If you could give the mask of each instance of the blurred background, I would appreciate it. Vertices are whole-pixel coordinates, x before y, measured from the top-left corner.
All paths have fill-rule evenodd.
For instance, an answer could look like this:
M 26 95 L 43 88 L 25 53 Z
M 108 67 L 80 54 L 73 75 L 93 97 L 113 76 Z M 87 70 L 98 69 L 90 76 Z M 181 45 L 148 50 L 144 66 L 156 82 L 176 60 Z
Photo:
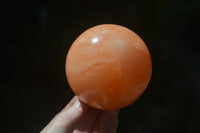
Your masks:
M 200 106 L 200 18 L 200 0 L 113 0 L 109 1 L 105 0 L 42 0 L 17 0 L 15 1 L 5 1 L 1 4 L 2 8 L 1 23 L 1 28 L 2 36 L 0 47 L 0 87 L 1 91 L 0 102 L 0 132 L 9 133 L 35 133 L 40 131 L 69 101 L 74 95 L 70 89 L 65 76 L 65 59 L 70 46 L 77 37 L 85 30 L 95 25 L 109 23 L 122 25 L 129 28 L 137 33 L 146 43 L 152 55 L 153 67 L 153 74 L 149 86 L 143 95 L 132 105 L 121 110 L 119 116 L 119 120 L 118 133 L 190 133 L 199 132 Z

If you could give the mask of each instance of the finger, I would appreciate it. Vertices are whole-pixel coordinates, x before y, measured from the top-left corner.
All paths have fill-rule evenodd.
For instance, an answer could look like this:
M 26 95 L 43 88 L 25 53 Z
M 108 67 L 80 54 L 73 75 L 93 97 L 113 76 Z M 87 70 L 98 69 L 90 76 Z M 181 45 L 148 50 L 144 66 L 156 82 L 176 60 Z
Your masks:
M 75 100 L 72 100 L 71 105 L 67 105 L 60 113 L 56 115 L 47 127 L 41 132 L 46 133 L 71 133 L 74 129 L 75 127 L 83 116 L 84 116 L 87 111 L 89 107 L 89 106 L 83 103 L 77 99 L 75 97 Z
M 59 113 L 60 113 L 66 110 L 73 105 L 73 103 L 79 98 L 76 96 L 74 96 L 70 101 Z M 49 123 L 43 130 L 43 131 L 49 129 L 49 128 L 55 120 L 57 115 L 56 115 Z
M 118 116 L 118 111 L 103 111 L 101 114 L 101 115 L 97 122 L 93 131 L 93 133 L 115 133 L 117 132 Z
M 70 101 L 61 111 L 61 112 L 65 110 L 66 110 L 73 105 L 76 100 L 78 100 L 78 96 L 74 96 Z
M 94 108 L 90 108 L 87 113 L 81 120 L 79 124 L 75 129 L 73 133 L 88 133 L 92 132 L 93 128 L 94 128 L 97 118 L 100 114 L 100 110 Z

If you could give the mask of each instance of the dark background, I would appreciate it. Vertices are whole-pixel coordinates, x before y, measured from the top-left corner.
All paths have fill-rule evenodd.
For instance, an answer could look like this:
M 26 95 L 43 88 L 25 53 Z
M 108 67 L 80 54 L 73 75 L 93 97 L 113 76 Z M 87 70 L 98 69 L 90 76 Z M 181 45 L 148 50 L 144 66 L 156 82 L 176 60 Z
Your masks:
M 69 47 L 73 42 L 82 32 L 91 27 L 99 24 L 110 23 L 122 25 L 131 29 L 143 38 L 149 48 L 152 55 L 153 67 L 153 74 L 149 85 L 146 91 L 140 99 L 130 106 L 121 110 L 119 116 L 119 120 L 118 133 L 194 133 L 199 132 L 200 106 L 200 28 L 200 0 L 114 0 L 110 1 L 104 0 L 73 0 L 69 1 L 65 0 L 47 0 L 43 1 L 37 0 L 17 0 L 15 1 L 4 1 L 1 5 L 1 28 L 2 36 L 0 50 L 0 87 L 1 91 L 0 102 L 0 133 L 32 133 L 39 132 L 52 118 L 56 114 L 64 107 L 73 96 L 66 79 L 65 72 L 65 60 Z

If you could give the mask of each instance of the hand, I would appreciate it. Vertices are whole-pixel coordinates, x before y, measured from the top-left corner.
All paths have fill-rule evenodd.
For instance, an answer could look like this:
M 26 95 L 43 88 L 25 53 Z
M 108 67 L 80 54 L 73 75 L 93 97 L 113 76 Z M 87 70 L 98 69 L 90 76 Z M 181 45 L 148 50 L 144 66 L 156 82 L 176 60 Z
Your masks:
M 54 117 L 51 121 L 41 132 L 42 133 L 91 133 L 116 133 L 117 129 L 118 117 L 117 118 L 118 111 L 104 111 L 93 108 L 87 105 L 80 101 L 79 101 L 77 96 L 75 96 L 63 110 Z

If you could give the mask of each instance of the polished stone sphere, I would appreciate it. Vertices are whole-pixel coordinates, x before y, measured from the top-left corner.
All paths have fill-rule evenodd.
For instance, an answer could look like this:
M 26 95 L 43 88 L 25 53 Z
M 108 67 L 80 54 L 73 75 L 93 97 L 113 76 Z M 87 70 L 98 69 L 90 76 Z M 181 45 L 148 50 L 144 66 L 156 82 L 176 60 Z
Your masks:
M 152 71 L 152 66 L 151 57 L 149 51 L 147 47 L 141 38 L 135 33 L 127 28 L 118 25 L 110 24 L 103 24 L 91 28 L 82 33 L 73 43 L 68 53 L 66 60 L 66 73 L 69 84 L 75 94 L 79 97 L 81 101 L 95 108 L 106 110 L 112 110 L 119 109 L 125 107 L 129 105 L 138 99 L 142 94 L 146 88 L 150 80 L 151 75 Z

